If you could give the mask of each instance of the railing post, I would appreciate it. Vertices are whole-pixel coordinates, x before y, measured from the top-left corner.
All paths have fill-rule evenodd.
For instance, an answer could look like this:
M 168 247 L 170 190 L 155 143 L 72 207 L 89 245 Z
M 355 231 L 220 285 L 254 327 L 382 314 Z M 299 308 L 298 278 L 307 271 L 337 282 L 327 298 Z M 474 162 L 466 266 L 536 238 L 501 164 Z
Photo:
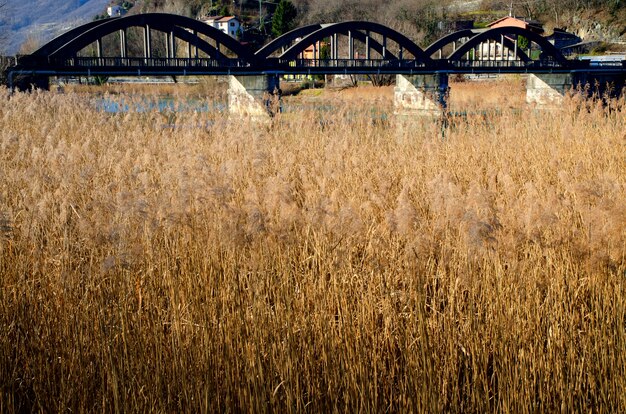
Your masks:
M 125 29 L 120 29 L 119 33 L 120 39 L 120 55 L 123 59 L 127 57 L 127 48 L 126 37 L 126 33 Z
M 352 31 L 349 30 L 348 33 L 348 38 L 349 48 L 348 46 L 349 52 L 349 57 L 350 59 L 354 59 L 354 42 L 352 34 Z
M 148 64 L 148 59 L 152 58 L 151 57 L 151 44 L 150 29 L 149 25 L 146 24 L 144 28 L 144 51 L 145 63 Z
M 327 56 L 325 56 L 325 60 L 328 61 L 332 60 L 334 57 L 334 39 L 332 35 L 328 38 L 328 47 Z
M 176 39 L 173 32 L 170 32 L 169 35 L 171 58 L 176 58 Z
M 383 35 L 382 48 L 382 58 L 385 59 L 386 59 L 387 43 L 387 39 L 385 35 Z

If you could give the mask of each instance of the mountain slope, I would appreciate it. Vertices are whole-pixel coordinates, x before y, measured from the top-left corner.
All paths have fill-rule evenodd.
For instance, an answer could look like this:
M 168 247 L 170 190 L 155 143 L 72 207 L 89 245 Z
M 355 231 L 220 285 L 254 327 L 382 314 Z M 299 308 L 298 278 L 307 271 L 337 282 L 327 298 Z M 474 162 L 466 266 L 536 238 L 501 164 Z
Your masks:
M 18 53 L 21 45 L 28 40 L 32 45 L 40 45 L 45 43 L 61 33 L 83 23 L 90 21 L 98 14 L 102 14 L 110 0 L 72 0 L 68 1 L 48 0 L 2 0 L 7 4 L 2 9 L 2 30 L 6 35 L 3 53 L 10 54 Z

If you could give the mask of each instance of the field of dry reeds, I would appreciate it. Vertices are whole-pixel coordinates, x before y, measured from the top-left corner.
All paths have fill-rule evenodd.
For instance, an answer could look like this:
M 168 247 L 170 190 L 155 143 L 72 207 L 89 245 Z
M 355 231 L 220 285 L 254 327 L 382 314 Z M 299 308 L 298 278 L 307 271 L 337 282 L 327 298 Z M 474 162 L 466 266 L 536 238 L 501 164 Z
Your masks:
M 325 112 L 312 110 L 278 116 L 270 125 L 262 125 L 195 112 L 165 114 L 154 111 L 111 113 L 98 111 L 88 95 L 72 92 L 7 95 L 3 90 L 0 111 L 0 412 L 468 412 L 626 412 L 626 116 L 610 108 L 568 101 L 561 112 L 544 112 L 502 105 L 499 113 L 466 114 L 444 126 L 432 120 L 399 129 L 392 118 L 375 119 L 367 100 L 354 99 Z M 463 84 L 458 89 L 482 88 Z

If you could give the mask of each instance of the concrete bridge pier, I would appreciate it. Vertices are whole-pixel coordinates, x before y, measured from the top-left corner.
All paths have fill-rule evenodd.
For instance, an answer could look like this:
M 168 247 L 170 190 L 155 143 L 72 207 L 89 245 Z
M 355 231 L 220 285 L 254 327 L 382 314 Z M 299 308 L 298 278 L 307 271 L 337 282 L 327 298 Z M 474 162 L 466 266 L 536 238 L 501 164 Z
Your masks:
M 535 105 L 539 109 L 558 109 L 564 101 L 565 96 L 569 93 L 575 92 L 584 98 L 592 98 L 607 99 L 620 97 L 623 92 L 626 82 L 626 76 L 620 73 L 612 74 L 593 74 L 585 72 L 577 72 L 579 73 L 545 74 L 529 74 L 527 81 L 527 92 L 526 99 L 527 103 Z
M 259 75 L 249 76 L 229 75 L 228 102 L 228 107 L 230 115 L 236 117 L 248 117 L 253 120 L 258 121 L 269 121 L 271 117 L 280 112 L 280 80 L 279 75 L 274 74 L 270 75 Z
M 570 73 L 548 73 L 544 74 L 529 74 L 527 79 L 526 90 L 526 103 L 534 105 L 539 109 L 555 109 L 560 107 L 564 100 L 566 94 L 570 92 L 575 84 L 574 76 Z
M 442 115 L 447 107 L 447 99 L 449 90 L 448 81 L 448 74 L 440 73 L 432 74 L 404 75 L 396 75 L 396 85 L 394 91 L 394 111 L 395 115 L 401 118 L 422 117 L 438 117 Z

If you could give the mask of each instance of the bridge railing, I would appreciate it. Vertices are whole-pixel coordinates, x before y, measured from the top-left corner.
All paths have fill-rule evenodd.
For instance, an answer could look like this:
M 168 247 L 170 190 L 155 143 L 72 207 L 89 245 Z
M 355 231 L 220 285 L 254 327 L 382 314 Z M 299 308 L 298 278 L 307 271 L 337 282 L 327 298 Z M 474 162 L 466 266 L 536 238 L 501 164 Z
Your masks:
M 564 66 L 561 63 L 552 61 L 544 61 L 546 60 L 538 61 L 532 60 L 528 61 L 516 60 L 444 60 L 456 68 L 526 68 L 539 67 L 546 68 L 553 67 L 555 68 Z
M 585 62 L 587 63 L 589 67 L 595 67 L 606 68 L 621 67 L 626 68 L 626 60 L 584 60 L 581 62 Z
M 299 67 L 300 68 L 304 67 L 339 68 L 413 68 L 424 67 L 424 64 L 414 59 L 279 59 L 278 61 L 281 66 Z
M 229 67 L 248 67 L 249 63 L 241 59 L 235 59 L 225 58 L 221 59 L 201 58 L 163 58 L 109 57 L 70 57 L 55 63 L 65 67 L 135 67 L 170 68 L 174 67 L 181 68 L 206 68 Z

